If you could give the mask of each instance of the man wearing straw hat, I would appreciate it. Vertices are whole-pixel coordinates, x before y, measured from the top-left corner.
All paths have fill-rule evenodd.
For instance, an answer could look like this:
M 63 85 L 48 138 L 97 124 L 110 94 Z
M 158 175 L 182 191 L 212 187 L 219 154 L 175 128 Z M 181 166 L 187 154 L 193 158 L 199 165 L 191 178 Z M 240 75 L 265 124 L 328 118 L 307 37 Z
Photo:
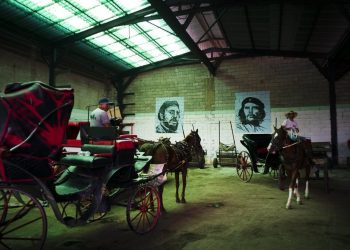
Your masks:
M 297 112 L 293 111 L 289 111 L 289 112 L 285 114 L 286 118 L 282 123 L 282 125 L 281 125 L 288 133 L 289 138 L 294 141 L 295 141 L 298 139 L 306 139 L 298 135 L 299 131 L 298 123 L 295 121 L 296 115 L 297 117 Z
M 281 126 L 287 131 L 288 135 L 289 138 L 294 141 L 299 141 L 303 143 L 303 146 L 307 157 L 312 167 L 313 165 L 312 171 L 318 174 L 318 170 L 315 166 L 315 163 L 312 158 L 312 151 L 311 140 L 299 135 L 299 128 L 298 124 L 295 120 L 296 116 L 298 115 L 297 112 L 293 111 L 289 111 L 289 112 L 285 114 L 285 115 L 287 119 L 283 121 Z

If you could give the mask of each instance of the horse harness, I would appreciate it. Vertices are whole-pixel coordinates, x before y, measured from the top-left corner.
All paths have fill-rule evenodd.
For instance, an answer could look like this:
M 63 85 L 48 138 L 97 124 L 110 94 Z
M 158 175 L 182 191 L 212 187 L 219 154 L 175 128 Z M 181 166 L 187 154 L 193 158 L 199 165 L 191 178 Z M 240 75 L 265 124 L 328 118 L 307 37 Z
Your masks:
M 190 160 L 190 147 L 187 142 L 183 141 L 179 141 L 181 142 L 176 142 L 176 144 L 171 146 L 173 149 L 176 155 L 176 156 L 179 160 L 182 159 L 186 160 L 186 161 Z
M 159 147 L 163 147 L 166 153 L 166 158 L 168 162 L 169 156 L 169 152 L 168 147 L 172 148 L 175 153 L 176 157 L 180 160 L 183 159 L 187 161 L 189 158 L 189 153 L 190 147 L 187 142 L 183 141 L 177 142 L 174 144 L 169 144 L 162 142 L 164 141 L 158 141 L 160 142 L 156 142 L 153 147 L 153 150 L 157 149 Z

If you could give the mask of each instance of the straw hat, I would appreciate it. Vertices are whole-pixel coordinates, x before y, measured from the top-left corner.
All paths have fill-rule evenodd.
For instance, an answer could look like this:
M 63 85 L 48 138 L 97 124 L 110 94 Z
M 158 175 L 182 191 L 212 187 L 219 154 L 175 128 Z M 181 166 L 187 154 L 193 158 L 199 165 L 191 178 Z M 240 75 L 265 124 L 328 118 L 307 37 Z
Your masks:
M 290 111 L 286 113 L 285 116 L 288 117 L 293 115 L 295 118 L 298 114 L 298 113 L 294 111 Z

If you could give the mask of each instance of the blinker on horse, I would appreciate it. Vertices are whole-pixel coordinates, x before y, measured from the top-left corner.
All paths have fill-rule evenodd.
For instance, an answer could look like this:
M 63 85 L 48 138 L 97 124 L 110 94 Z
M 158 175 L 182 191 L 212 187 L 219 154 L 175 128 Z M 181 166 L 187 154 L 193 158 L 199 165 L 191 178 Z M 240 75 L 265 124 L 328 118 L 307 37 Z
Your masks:
M 300 176 L 300 170 L 305 168 L 305 198 L 308 199 L 309 197 L 309 178 L 311 166 L 311 160 L 308 155 L 307 151 L 309 146 L 307 141 L 293 141 L 288 137 L 287 132 L 281 126 L 278 130 L 276 127 L 269 150 L 270 152 L 274 152 L 278 151 L 281 159 L 281 163 L 283 167 L 287 174 L 290 179 L 289 188 L 289 194 L 286 205 L 287 210 L 291 208 L 291 202 L 293 194 L 295 194 L 297 199 L 297 203 L 301 205 L 301 197 L 298 188 L 298 179 Z M 281 173 L 279 177 L 282 183 L 282 178 Z
M 162 141 L 150 143 L 145 143 L 140 146 L 139 150 L 146 153 L 144 155 L 152 155 L 152 164 L 164 164 L 163 172 L 175 172 L 176 192 L 175 197 L 177 203 L 186 203 L 185 194 L 187 182 L 188 163 L 191 159 L 191 148 L 198 152 L 203 150 L 200 143 L 201 140 L 198 134 L 198 129 L 196 130 L 192 130 L 182 141 L 172 144 L 168 141 Z M 161 202 L 161 209 L 165 211 L 163 204 L 162 196 L 164 188 L 164 182 L 159 187 L 159 191 Z M 179 195 L 180 179 L 180 172 L 182 177 L 182 185 L 181 200 Z

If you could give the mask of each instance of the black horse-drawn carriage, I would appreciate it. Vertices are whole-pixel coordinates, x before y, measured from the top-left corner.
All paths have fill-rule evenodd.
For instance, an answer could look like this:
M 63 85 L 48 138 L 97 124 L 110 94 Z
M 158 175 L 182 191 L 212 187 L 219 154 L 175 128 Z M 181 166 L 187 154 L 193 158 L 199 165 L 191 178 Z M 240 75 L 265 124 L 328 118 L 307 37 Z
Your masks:
M 252 172 L 262 172 L 266 174 L 269 173 L 275 178 L 279 177 L 278 176 L 278 172 L 280 163 L 280 161 L 277 154 L 270 154 L 267 148 L 270 143 L 272 138 L 272 134 L 244 134 L 241 141 L 242 145 L 246 148 L 248 152 L 245 152 L 242 156 L 244 160 L 242 164 L 246 164 L 252 168 Z
M 74 226 L 81 225 L 101 217 L 110 210 L 111 200 L 117 197 L 121 190 L 130 190 L 130 195 L 127 204 L 127 221 L 131 229 L 140 234 L 146 233 L 154 228 L 160 215 L 160 197 L 153 181 L 158 175 L 149 176 L 139 173 L 149 162 L 151 157 L 136 155 L 135 144 L 127 139 L 118 140 L 108 145 L 85 144 L 81 146 L 81 153 L 65 153 L 62 149 L 68 122 L 72 110 L 74 97 L 72 89 L 56 89 L 39 82 L 9 84 L 0 99 L 0 248 L 11 249 L 19 249 L 23 248 L 42 249 L 47 235 L 47 227 L 46 206 L 51 207 L 57 220 L 68 226 Z

